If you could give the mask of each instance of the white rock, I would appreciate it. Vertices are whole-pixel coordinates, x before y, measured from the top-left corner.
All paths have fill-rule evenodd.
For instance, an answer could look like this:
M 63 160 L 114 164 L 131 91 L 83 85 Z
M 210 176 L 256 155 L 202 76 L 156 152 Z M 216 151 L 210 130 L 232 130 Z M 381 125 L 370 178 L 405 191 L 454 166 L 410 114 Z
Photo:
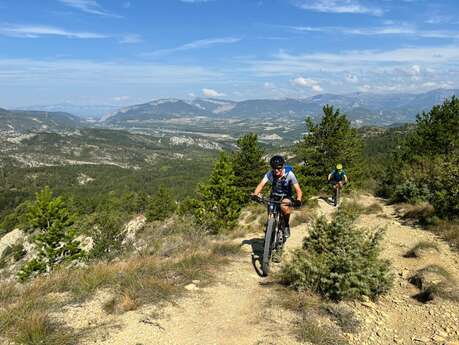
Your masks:
M 74 239 L 79 242 L 79 248 L 87 253 L 88 253 L 92 250 L 94 246 L 94 242 L 93 238 L 88 236 L 81 235 Z
M 19 243 L 23 241 L 24 241 L 25 236 L 22 230 L 18 229 L 15 229 L 3 236 L 0 240 L 0 257 L 2 257 L 3 253 L 6 249 L 8 247 Z
M 127 223 L 124 228 L 123 232 L 125 236 L 123 241 L 122 244 L 124 245 L 128 243 L 132 243 L 135 239 L 136 233 L 145 226 L 146 219 L 144 215 L 139 215 Z
M 185 288 L 186 290 L 191 291 L 199 290 L 199 289 L 195 284 L 191 283 L 185 286 Z

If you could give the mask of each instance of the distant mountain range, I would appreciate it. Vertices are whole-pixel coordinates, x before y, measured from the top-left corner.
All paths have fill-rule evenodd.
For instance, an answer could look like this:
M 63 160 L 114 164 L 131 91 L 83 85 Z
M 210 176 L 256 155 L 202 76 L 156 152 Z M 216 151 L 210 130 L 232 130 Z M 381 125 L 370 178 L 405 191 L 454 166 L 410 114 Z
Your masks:
M 0 131 L 4 131 L 23 132 L 32 130 L 35 131 L 52 131 L 57 130 L 79 128 L 85 125 L 85 121 L 77 116 L 68 113 L 60 112 L 27 111 L 7 110 L 0 108 Z
M 162 99 L 142 104 L 125 107 L 102 118 L 105 123 L 120 125 L 131 123 L 140 123 L 155 120 L 161 120 L 184 117 L 247 118 L 260 118 L 285 117 L 302 119 L 307 116 L 318 117 L 322 116 L 322 107 L 327 104 L 333 105 L 344 113 L 357 125 L 388 125 L 396 123 L 414 122 L 417 114 L 431 109 L 433 105 L 442 103 L 444 99 L 453 95 L 459 95 L 459 90 L 451 89 L 439 89 L 419 94 L 386 94 L 354 93 L 343 95 L 323 94 L 301 99 L 267 99 L 236 101 L 207 98 L 188 101 L 177 99 Z
M 11 110 L 35 111 L 58 112 L 63 112 L 72 114 L 87 119 L 100 119 L 108 113 L 116 111 L 121 107 L 113 105 L 77 105 L 69 103 L 58 103 L 60 104 L 46 105 L 34 105 L 20 108 L 18 107 Z
M 265 99 L 238 101 L 225 100 L 210 98 L 200 98 L 192 100 L 168 99 L 155 100 L 147 103 L 129 106 L 118 110 L 115 106 L 104 105 L 98 106 L 77 106 L 65 103 L 56 105 L 40 106 L 33 110 L 7 110 L 0 108 L 0 130 L 13 130 L 17 131 L 36 130 L 50 130 L 68 128 L 77 128 L 90 125 L 85 118 L 73 114 L 83 114 L 84 110 L 89 114 L 98 114 L 101 118 L 97 126 L 114 126 L 123 128 L 133 128 L 152 127 L 156 121 L 171 120 L 179 118 L 186 118 L 191 119 L 200 117 L 209 119 L 213 121 L 228 119 L 251 119 L 255 121 L 268 121 L 279 118 L 286 118 L 296 121 L 303 121 L 307 115 L 318 119 L 322 114 L 322 107 L 326 104 L 333 105 L 347 115 L 355 126 L 373 125 L 382 126 L 389 126 L 395 123 L 405 123 L 414 122 L 417 114 L 431 109 L 433 105 L 442 103 L 444 99 L 453 95 L 459 95 L 459 89 L 437 89 L 425 93 L 417 94 L 386 94 L 354 93 L 342 95 L 328 94 L 323 94 L 301 99 Z M 68 112 L 60 110 L 68 108 Z

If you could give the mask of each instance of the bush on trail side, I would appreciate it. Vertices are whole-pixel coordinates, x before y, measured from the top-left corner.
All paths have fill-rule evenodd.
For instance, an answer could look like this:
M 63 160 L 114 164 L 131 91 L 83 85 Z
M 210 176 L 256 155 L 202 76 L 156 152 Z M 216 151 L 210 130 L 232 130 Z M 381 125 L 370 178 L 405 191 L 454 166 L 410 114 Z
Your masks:
M 365 295 L 373 299 L 388 291 L 392 282 L 392 277 L 388 268 L 388 262 L 378 259 L 379 245 L 383 233 L 381 230 L 370 233 L 357 229 L 353 223 L 355 218 L 347 212 L 339 212 L 329 224 L 324 217 L 319 218 L 311 229 L 310 236 L 305 238 L 302 249 L 294 251 L 292 259 L 282 269 L 280 275 L 282 282 L 299 290 L 308 289 L 332 300 L 354 299 Z
M 83 254 L 79 247 L 79 242 L 75 240 L 76 236 L 76 231 L 73 227 L 76 215 L 72 213 L 66 206 L 62 198 L 59 197 L 53 198 L 52 193 L 47 186 L 41 192 L 37 193 L 35 202 L 30 204 L 26 216 L 29 227 L 39 233 L 34 237 L 34 241 L 38 249 L 38 256 L 25 264 L 18 273 L 19 278 L 23 280 L 27 279 L 30 275 L 38 273 L 48 272 L 52 270 L 54 266 L 65 261 L 74 260 L 80 258 Z
M 199 195 L 198 199 L 193 202 L 194 214 L 198 222 L 208 228 L 211 233 L 218 233 L 230 229 L 235 226 L 243 205 L 243 195 L 239 188 L 235 185 L 236 179 L 233 168 L 228 154 L 222 153 L 215 164 L 212 172 L 207 182 L 199 185 L 198 190 Z
M 389 161 L 382 177 L 381 194 L 390 198 L 394 202 L 407 202 L 411 203 L 428 202 L 434 207 L 436 216 L 446 219 L 453 219 L 459 216 L 459 186 L 457 182 L 459 178 L 459 130 L 459 99 L 454 96 L 450 99 L 446 99 L 443 104 L 435 106 L 428 112 L 417 116 L 416 128 L 410 132 Z

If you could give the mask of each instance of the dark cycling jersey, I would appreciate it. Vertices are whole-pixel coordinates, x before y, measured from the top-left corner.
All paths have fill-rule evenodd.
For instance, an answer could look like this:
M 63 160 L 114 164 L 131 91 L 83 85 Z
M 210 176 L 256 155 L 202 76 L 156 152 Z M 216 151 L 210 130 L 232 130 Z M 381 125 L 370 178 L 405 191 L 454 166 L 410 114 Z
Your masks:
M 341 170 L 341 172 L 336 171 L 338 170 L 333 170 L 331 174 L 331 181 L 338 182 L 345 180 L 346 172 L 343 170 Z

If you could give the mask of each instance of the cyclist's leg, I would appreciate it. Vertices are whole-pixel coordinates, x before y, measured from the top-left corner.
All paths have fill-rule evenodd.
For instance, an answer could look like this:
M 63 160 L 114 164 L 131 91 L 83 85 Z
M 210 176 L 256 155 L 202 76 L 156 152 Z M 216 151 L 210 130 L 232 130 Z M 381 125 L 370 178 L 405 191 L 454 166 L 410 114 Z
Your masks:
M 284 218 L 284 233 L 285 241 L 289 236 L 290 238 L 290 227 L 289 225 L 290 215 L 292 212 L 292 208 L 291 204 L 292 200 L 290 198 L 286 198 L 282 201 L 286 203 L 286 205 L 282 204 L 281 207 L 282 214 Z

